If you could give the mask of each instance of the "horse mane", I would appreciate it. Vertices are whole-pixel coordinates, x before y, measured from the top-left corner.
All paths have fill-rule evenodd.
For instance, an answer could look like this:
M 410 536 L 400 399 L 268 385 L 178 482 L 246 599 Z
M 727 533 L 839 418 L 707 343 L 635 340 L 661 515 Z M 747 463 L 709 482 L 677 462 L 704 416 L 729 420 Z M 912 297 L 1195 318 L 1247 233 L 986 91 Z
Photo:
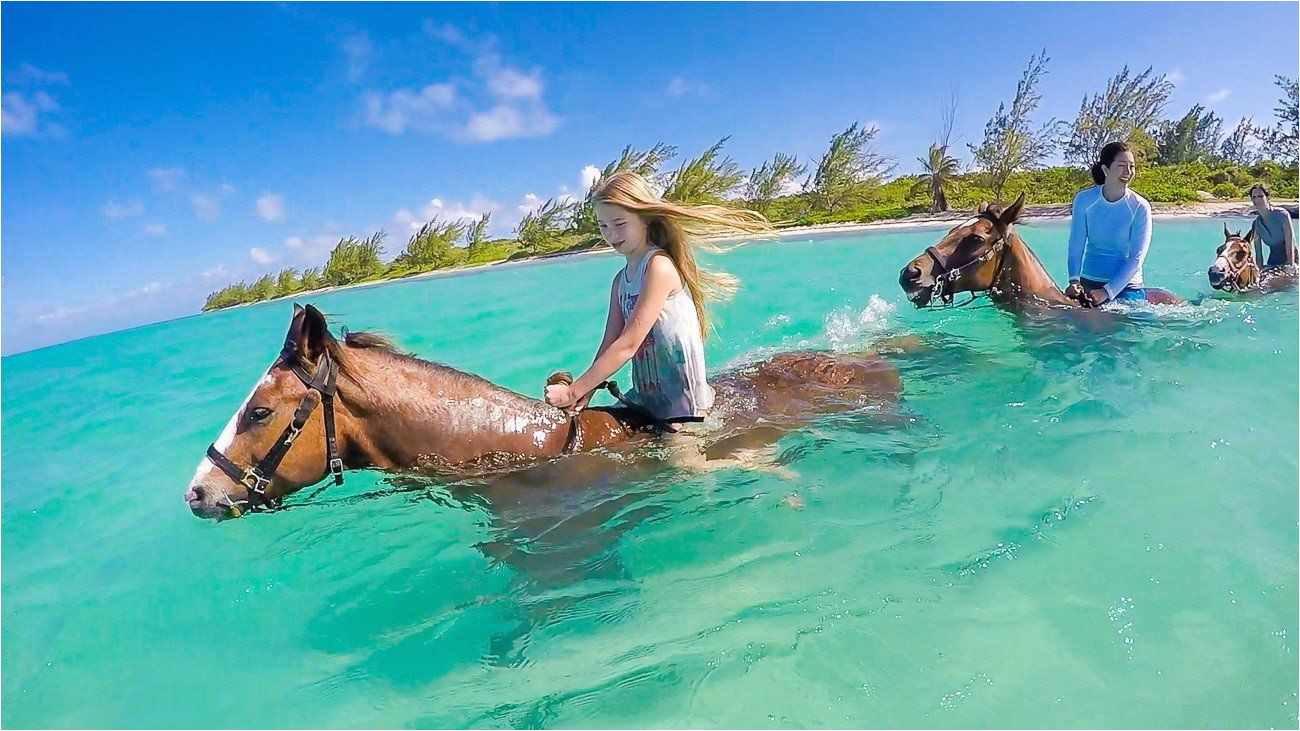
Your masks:
M 327 342 L 327 348 L 335 362 L 339 364 L 341 370 L 352 376 L 357 376 L 355 359 L 348 357 L 348 351 L 353 349 L 381 353 L 390 358 L 431 371 L 449 379 L 465 387 L 477 387 L 495 390 L 511 394 L 530 401 L 535 401 L 498 385 L 478 375 L 462 371 L 450 366 L 421 358 L 400 349 L 389 335 L 375 331 L 345 331 L 341 342 L 331 337 Z

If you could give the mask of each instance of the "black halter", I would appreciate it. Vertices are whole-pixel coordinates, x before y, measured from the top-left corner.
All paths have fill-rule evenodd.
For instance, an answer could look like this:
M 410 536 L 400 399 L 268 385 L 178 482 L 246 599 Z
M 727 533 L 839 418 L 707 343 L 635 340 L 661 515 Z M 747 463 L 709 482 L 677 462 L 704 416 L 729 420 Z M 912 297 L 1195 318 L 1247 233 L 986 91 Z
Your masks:
M 336 393 L 337 368 L 327 352 L 322 354 L 316 365 L 315 374 L 309 374 L 300 365 L 294 364 L 291 369 L 309 390 L 300 402 L 290 423 L 264 456 L 247 469 L 241 468 L 212 444 L 207 448 L 207 456 L 223 473 L 248 490 L 246 500 L 231 500 L 230 508 L 238 513 L 240 504 L 249 509 L 255 509 L 271 502 L 265 494 L 275 475 L 277 469 L 316 406 L 321 403 L 324 407 L 324 430 L 328 473 L 332 474 L 336 485 L 343 483 L 343 462 L 339 455 L 335 432 L 334 398 Z
M 944 305 L 951 305 L 955 294 L 951 289 L 952 284 L 971 268 L 982 264 L 994 256 L 1000 254 L 990 286 L 995 286 L 1000 275 L 1006 258 L 1007 238 L 1010 232 L 988 216 L 979 216 L 994 223 L 995 228 L 999 233 L 998 237 L 988 244 L 985 252 L 962 265 L 950 269 L 948 264 L 940 255 L 934 246 L 927 247 L 924 252 L 933 260 L 932 275 L 935 280 L 931 295 L 932 299 L 939 299 Z M 962 304 L 970 304 L 976 298 L 976 294 L 972 293 L 971 299 Z

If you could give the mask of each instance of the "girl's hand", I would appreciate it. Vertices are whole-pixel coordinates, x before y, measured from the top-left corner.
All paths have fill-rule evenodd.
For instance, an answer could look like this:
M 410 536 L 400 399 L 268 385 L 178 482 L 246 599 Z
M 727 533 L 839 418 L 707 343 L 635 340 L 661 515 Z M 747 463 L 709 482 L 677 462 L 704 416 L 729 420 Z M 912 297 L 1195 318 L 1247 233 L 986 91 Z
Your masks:
M 1071 282 L 1064 292 L 1065 296 L 1071 299 L 1082 301 L 1085 295 L 1085 292 L 1082 286 L 1079 282 Z
M 1097 288 L 1088 291 L 1086 301 L 1087 304 L 1092 307 L 1099 307 L 1110 299 L 1104 288 Z
M 575 406 L 578 400 L 578 396 L 573 391 L 571 384 L 561 383 L 548 385 L 545 390 L 545 401 L 550 405 L 564 409 L 569 409 Z

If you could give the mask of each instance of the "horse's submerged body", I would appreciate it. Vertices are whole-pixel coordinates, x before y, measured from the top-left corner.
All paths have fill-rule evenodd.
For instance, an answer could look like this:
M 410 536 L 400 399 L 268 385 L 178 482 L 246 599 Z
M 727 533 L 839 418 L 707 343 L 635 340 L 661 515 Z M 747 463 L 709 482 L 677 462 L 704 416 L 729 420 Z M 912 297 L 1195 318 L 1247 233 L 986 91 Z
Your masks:
M 337 456 L 343 469 L 373 468 L 378 470 L 460 476 L 508 471 L 561 456 L 650 438 L 656 427 L 631 409 L 590 407 L 572 415 L 464 372 L 396 352 L 382 337 L 353 332 L 340 341 L 332 337 L 320 312 L 310 306 L 296 307 L 282 352 L 234 416 L 197 470 L 185 497 L 194 513 L 219 518 L 271 503 L 328 475 L 331 458 Z M 789 429 L 819 415 L 897 402 L 900 384 L 896 368 L 876 353 L 789 352 L 721 374 L 713 380 L 718 402 L 709 427 L 734 436 L 759 426 Z M 311 393 L 322 369 L 336 371 L 321 399 Z M 278 457 L 267 467 L 269 455 Z

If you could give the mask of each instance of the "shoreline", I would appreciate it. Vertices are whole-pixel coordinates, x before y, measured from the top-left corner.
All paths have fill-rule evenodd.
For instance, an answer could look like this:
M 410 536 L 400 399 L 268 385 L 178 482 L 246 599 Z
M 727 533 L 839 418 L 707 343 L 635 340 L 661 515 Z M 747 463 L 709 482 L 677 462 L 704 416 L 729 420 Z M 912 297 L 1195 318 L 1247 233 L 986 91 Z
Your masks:
M 309 290 L 257 302 L 244 303 L 207 312 L 202 311 L 178 317 L 87 336 L 4 355 L 5 359 L 100 336 L 172 321 L 217 314 L 249 307 L 348 290 L 379 286 L 428 278 L 466 276 L 487 270 L 516 268 L 602 256 L 611 256 L 615 254 L 608 246 L 598 245 L 587 250 L 551 253 L 521 259 L 480 264 L 461 268 L 436 270 L 396 279 L 385 279 Z M 778 229 L 761 238 L 745 237 L 721 237 L 710 239 L 710 244 L 740 240 L 740 244 L 778 240 L 797 236 L 933 228 L 938 229 L 970 217 L 969 211 L 951 211 L 943 214 L 914 214 L 905 218 L 866 222 L 831 223 Z M 1165 220 L 1204 218 L 1248 217 L 1253 209 L 1249 203 L 1233 201 L 1205 201 L 1190 203 L 1153 203 L 1153 218 Z M 1028 207 L 1021 220 L 1042 221 L 1068 220 L 1070 207 L 1067 203 Z M 1276 200 L 1275 205 L 1296 206 L 1296 200 Z
M 602 256 L 614 255 L 613 250 L 606 246 L 598 245 L 586 250 L 549 253 L 510 261 L 505 260 L 452 269 L 441 269 L 393 279 L 384 279 L 298 292 L 290 295 L 198 313 L 202 315 L 291 299 L 303 295 L 315 295 L 430 278 L 462 276 L 493 269 L 507 269 Z M 740 241 L 745 243 L 809 235 L 937 228 L 969 218 L 972 214 L 967 211 L 951 211 L 939 214 L 921 213 L 904 218 L 865 222 L 826 223 L 777 229 L 764 237 L 741 236 L 725 236 L 708 239 L 709 243 Z M 1164 220 L 1195 218 L 1245 218 L 1251 216 L 1252 204 L 1233 201 L 1204 201 L 1191 203 L 1152 203 L 1152 218 Z M 1071 206 L 1067 203 L 1027 207 L 1020 221 L 1056 221 L 1069 219 Z M 1277 200 L 1274 205 L 1295 205 L 1297 201 Z

